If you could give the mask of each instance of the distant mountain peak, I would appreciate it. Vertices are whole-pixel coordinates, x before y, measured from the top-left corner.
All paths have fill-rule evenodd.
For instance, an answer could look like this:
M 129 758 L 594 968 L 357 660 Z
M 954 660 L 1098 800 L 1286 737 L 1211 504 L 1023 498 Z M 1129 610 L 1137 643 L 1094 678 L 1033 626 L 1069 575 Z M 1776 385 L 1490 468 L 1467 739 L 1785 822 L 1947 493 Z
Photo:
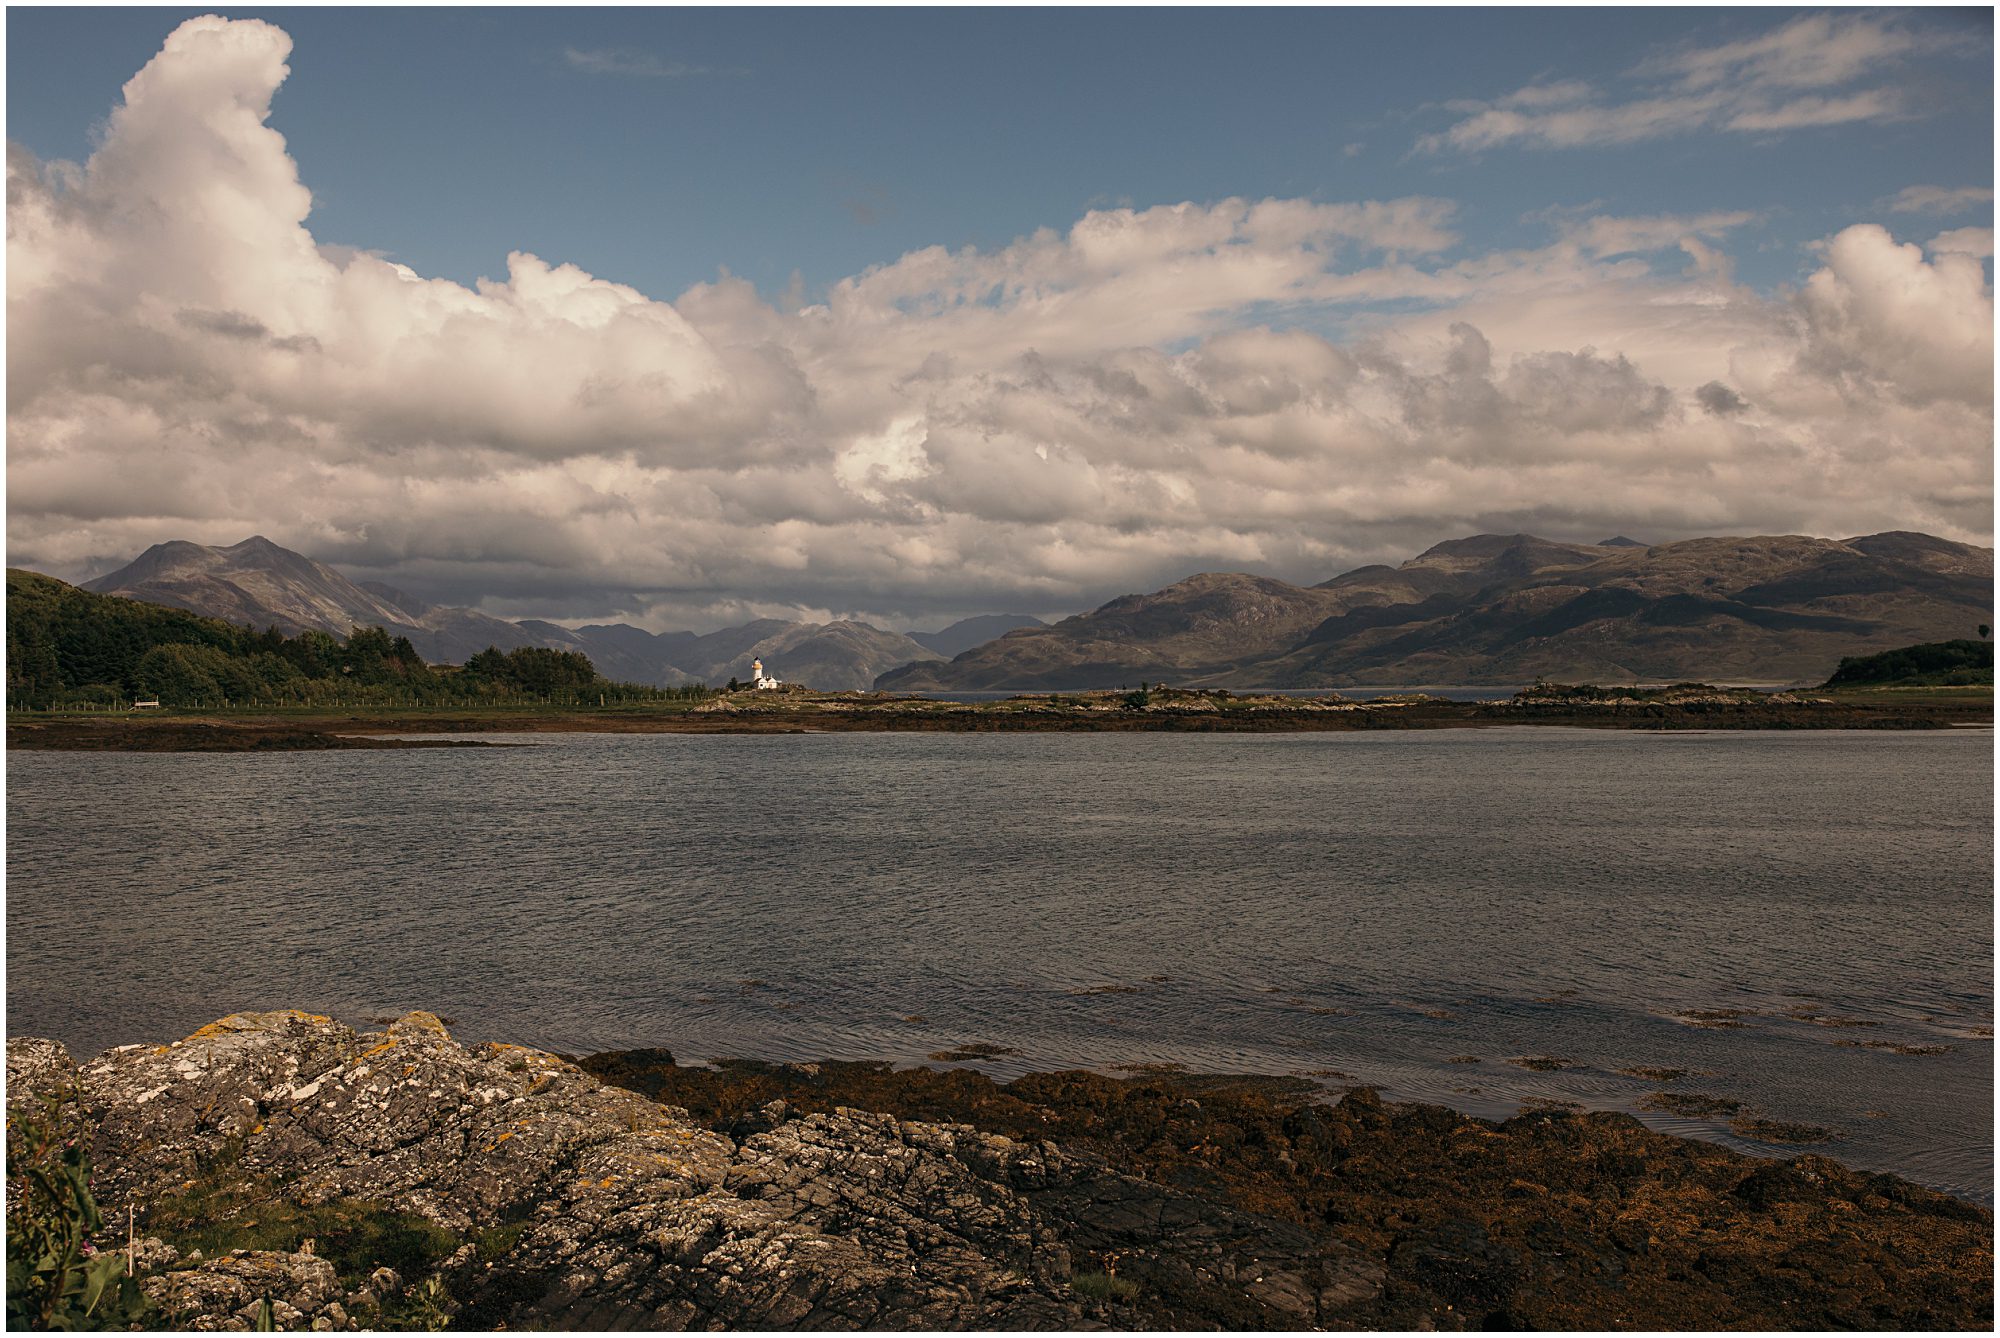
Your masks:
M 1402 565 L 1405 571 L 1431 569 L 1448 573 L 1479 573 L 1493 577 L 1517 577 L 1550 567 L 1573 567 L 1594 561 L 1604 556 L 1599 546 L 1552 541 L 1530 534 L 1484 534 L 1438 543 Z
M 154 545 L 132 563 L 84 585 L 87 590 L 166 604 L 253 628 L 276 627 L 292 636 L 311 629 L 344 638 L 356 627 L 381 626 L 393 634 L 410 636 L 422 655 L 437 662 L 460 661 L 491 644 L 509 650 L 540 642 L 511 624 L 467 609 L 432 609 L 417 603 L 413 608 L 388 588 L 367 589 L 334 569 L 276 543 L 260 533 L 228 546 L 204 546 L 180 539 Z
M 702 636 L 684 631 L 657 635 L 623 624 L 570 627 L 538 620 L 509 622 L 468 608 L 429 605 L 383 582 L 357 583 L 333 568 L 277 544 L 261 534 L 224 547 L 173 540 L 154 545 L 132 563 L 84 585 L 86 590 L 162 604 L 256 628 L 275 626 L 293 636 L 309 629 L 345 638 L 356 627 L 381 626 L 392 635 L 408 636 L 420 655 L 433 662 L 459 663 L 490 646 L 506 651 L 533 645 L 587 654 L 599 671 L 614 680 L 671 686 L 694 679 L 719 682 L 760 652 L 789 680 L 834 689 L 867 687 L 880 673 L 905 663 L 939 658 L 935 651 L 907 637 L 850 619 L 815 625 L 767 618 Z
M 964 618 L 936 632 L 910 632 L 911 639 L 948 659 L 954 658 L 988 642 L 1022 629 L 1042 627 L 1046 625 L 1040 618 L 1022 614 L 986 614 Z
M 1601 541 L 1595 546 L 1610 548 L 1646 548 L 1651 546 L 1621 535 Z

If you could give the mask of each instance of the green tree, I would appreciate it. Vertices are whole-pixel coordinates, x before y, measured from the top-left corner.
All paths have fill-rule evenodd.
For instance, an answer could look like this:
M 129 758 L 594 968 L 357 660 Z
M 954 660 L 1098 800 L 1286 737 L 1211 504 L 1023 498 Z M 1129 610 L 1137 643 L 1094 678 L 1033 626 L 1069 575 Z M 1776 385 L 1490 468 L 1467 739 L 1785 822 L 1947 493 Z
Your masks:
M 545 698 L 560 692 L 578 691 L 603 685 L 589 659 L 580 653 L 560 651 L 545 647 L 524 647 L 505 653 L 490 647 L 468 658 L 463 670 L 466 677 L 504 691 L 512 691 Z
M 155 647 L 145 653 L 134 667 L 129 681 L 136 695 L 156 698 L 165 706 L 191 706 L 220 699 L 226 695 L 220 677 L 228 668 L 228 659 L 211 648 L 176 644 Z
M 393 652 L 393 644 L 385 630 L 379 627 L 352 629 L 340 658 L 340 672 L 352 682 L 368 684 L 381 683 L 394 676 L 387 663 Z
M 324 632 L 315 630 L 306 630 L 298 637 L 284 642 L 279 652 L 292 663 L 303 677 L 310 679 L 328 678 L 337 673 L 342 650 L 339 640 Z

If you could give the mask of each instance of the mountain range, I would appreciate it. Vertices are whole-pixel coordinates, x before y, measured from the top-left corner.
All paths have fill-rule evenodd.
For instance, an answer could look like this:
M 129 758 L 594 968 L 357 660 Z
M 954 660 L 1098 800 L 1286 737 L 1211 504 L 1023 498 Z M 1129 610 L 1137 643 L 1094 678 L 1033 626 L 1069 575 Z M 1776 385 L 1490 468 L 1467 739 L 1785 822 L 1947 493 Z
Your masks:
M 257 628 L 275 627 L 291 636 L 311 629 L 345 637 L 354 627 L 381 626 L 393 635 L 407 635 L 420 654 L 432 663 L 458 663 L 491 645 L 504 651 L 532 645 L 582 652 L 611 680 L 669 686 L 690 681 L 748 680 L 756 658 L 786 679 L 826 690 L 866 689 L 882 672 L 905 664 L 946 658 L 942 652 L 906 635 L 850 620 L 821 624 L 765 619 L 700 635 L 690 631 L 655 633 L 625 624 L 598 624 L 572 628 L 541 620 L 509 621 L 464 608 L 435 606 L 381 583 L 357 583 L 322 563 L 256 536 L 225 548 L 175 541 L 155 545 L 124 567 L 85 584 L 84 589 L 188 610 Z M 922 635 L 957 653 L 981 640 L 994 615 Z M 1006 627 L 1040 622 L 998 615 Z
M 1150 594 L 1126 596 L 1044 628 L 1017 630 L 942 662 L 908 665 L 881 676 L 876 687 L 889 690 L 1078 689 L 1164 681 L 1183 686 L 1272 687 L 1520 683 L 1537 678 L 1608 683 L 1698 678 L 1733 681 L 1821 681 L 1845 656 L 1964 636 L 1992 618 L 1993 551 L 1907 531 L 1837 540 L 1791 536 L 1699 539 L 1649 546 L 1621 537 L 1590 545 L 1553 542 L 1530 535 L 1482 535 L 1441 543 L 1399 566 L 1367 565 L 1311 587 L 1243 573 L 1204 573 Z
M 1993 551 L 1907 531 L 1837 540 L 1796 536 L 1696 539 L 1650 546 L 1623 536 L 1585 545 L 1523 535 L 1481 535 L 1443 542 L 1398 566 L 1366 565 L 1310 587 L 1247 573 L 1200 573 L 1153 593 L 1128 595 L 1051 625 L 1024 615 L 978 615 L 939 631 L 903 634 L 849 619 L 820 624 L 766 618 L 707 633 L 650 631 L 624 624 L 563 625 L 539 620 L 507 621 L 468 609 L 431 605 L 386 585 L 360 582 L 258 536 L 225 548 L 166 542 L 84 587 L 289 633 L 317 630 L 344 637 L 353 627 L 381 625 L 434 662 L 455 663 L 486 647 L 542 646 L 584 652 L 609 679 L 663 685 L 748 678 L 755 658 L 787 680 L 829 690 L 962 691 L 1107 688 L 1151 682 L 1243 688 L 1445 684 L 1506 685 L 1542 678 L 1606 683 L 1701 678 L 1740 681 L 1821 681 L 1843 657 L 1965 636 L 1992 617 Z

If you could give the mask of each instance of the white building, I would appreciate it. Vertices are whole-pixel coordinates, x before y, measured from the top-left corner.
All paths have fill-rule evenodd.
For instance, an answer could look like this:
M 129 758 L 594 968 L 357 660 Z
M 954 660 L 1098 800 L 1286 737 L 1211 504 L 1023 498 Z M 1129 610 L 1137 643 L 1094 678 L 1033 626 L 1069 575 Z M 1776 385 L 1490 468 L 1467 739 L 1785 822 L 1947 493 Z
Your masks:
M 780 680 L 765 675 L 762 659 L 753 659 L 752 670 L 754 687 L 759 690 L 775 690 L 781 686 Z

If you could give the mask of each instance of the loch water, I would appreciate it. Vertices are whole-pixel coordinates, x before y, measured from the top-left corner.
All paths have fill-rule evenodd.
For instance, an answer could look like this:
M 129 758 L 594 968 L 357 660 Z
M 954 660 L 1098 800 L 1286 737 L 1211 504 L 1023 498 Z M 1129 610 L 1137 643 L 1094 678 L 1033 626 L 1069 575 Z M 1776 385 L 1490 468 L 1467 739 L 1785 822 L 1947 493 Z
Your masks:
M 913 1061 L 970 1044 L 1002 1051 L 976 1065 L 1001 1077 L 1035 1069 L 1180 1063 L 1195 1070 L 1296 1074 L 1500 1117 L 1548 1100 L 1639 1113 L 1649 1124 L 1771 1156 L 1799 1150 L 1742 1138 L 1726 1125 L 1641 1108 L 1660 1089 L 1731 1098 L 1764 1118 L 1822 1126 L 1839 1137 L 1811 1149 L 1992 1202 L 1993 735 L 1989 732 L 1654 733 L 1515 728 L 1323 735 L 941 734 L 487 736 L 511 747 L 248 755 L 10 753 L 7 762 L 7 1032 L 58 1037 L 82 1057 L 114 1044 L 172 1038 L 230 1011 L 297 1007 L 359 1022 L 422 1007 L 448 1017 L 462 1039 L 507 1039 L 572 1053 L 649 1044 L 679 1056 Z M 1621 1073 L 1640 1067 L 1690 1070 L 1670 1084 Z

